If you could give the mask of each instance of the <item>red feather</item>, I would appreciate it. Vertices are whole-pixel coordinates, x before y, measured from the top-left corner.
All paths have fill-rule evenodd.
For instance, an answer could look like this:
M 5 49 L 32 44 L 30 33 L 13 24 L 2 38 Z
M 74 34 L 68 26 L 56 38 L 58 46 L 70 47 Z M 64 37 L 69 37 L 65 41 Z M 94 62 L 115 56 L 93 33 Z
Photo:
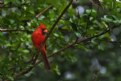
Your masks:
M 35 30 L 32 34 L 32 41 L 35 48 L 41 52 L 44 62 L 45 67 L 46 69 L 50 69 L 50 67 L 46 54 L 46 50 L 45 43 L 44 45 L 43 42 L 44 42 L 45 38 L 44 32 L 45 34 L 47 31 L 46 26 L 44 24 L 40 24 L 40 26 L 36 29 Z M 40 50 L 40 48 L 42 44 L 43 44 L 43 46 Z

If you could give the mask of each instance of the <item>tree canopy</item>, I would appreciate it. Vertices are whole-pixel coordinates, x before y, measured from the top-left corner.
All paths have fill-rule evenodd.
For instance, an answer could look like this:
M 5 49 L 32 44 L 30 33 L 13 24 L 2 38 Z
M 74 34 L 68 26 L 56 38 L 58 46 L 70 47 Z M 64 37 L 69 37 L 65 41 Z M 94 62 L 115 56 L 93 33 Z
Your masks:
M 121 41 L 121 0 L 0 0 L 0 81 L 58 81 L 121 81 Z M 43 61 L 41 57 L 41 54 L 37 52 L 32 43 L 31 39 L 31 35 L 34 30 L 38 27 L 40 23 L 45 24 L 49 32 L 48 33 L 45 40 L 46 44 L 47 54 L 51 67 L 51 71 L 47 71 L 43 65 Z

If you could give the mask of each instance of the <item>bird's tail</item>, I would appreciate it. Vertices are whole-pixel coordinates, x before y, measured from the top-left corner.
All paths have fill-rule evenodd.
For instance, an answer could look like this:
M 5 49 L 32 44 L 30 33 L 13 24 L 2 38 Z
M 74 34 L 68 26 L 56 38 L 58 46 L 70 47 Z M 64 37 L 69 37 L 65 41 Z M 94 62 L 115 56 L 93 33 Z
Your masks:
M 45 68 L 49 70 L 50 69 L 50 65 L 47 58 L 46 54 L 46 50 L 47 49 L 43 48 L 41 50 L 42 57 L 44 61 L 44 64 Z

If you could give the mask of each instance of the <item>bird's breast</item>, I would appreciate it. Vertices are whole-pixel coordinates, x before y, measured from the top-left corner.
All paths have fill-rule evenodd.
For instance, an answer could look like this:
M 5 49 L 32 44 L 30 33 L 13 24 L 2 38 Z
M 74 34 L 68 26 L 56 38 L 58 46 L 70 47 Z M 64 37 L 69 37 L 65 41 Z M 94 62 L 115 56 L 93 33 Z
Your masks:
M 32 37 L 32 41 L 34 45 L 36 48 L 40 48 L 40 46 L 44 41 L 45 38 L 44 37 L 40 32 L 33 32 Z

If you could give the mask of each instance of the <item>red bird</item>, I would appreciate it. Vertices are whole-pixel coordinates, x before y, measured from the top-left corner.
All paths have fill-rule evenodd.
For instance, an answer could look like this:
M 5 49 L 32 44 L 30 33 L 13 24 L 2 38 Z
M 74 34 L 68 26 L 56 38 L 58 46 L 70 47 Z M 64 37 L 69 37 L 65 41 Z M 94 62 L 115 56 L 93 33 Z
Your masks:
M 35 31 L 32 33 L 32 42 L 33 42 L 34 47 L 41 52 L 44 62 L 44 64 L 46 69 L 50 69 L 50 66 L 46 55 L 46 45 L 42 43 L 44 43 L 44 40 L 45 40 L 45 34 L 47 33 L 47 29 L 46 29 L 46 26 L 44 24 L 40 24 L 39 27 L 37 29 L 35 29 Z M 43 44 L 43 47 L 41 48 L 41 45 Z M 41 48 L 41 49 L 40 48 Z

